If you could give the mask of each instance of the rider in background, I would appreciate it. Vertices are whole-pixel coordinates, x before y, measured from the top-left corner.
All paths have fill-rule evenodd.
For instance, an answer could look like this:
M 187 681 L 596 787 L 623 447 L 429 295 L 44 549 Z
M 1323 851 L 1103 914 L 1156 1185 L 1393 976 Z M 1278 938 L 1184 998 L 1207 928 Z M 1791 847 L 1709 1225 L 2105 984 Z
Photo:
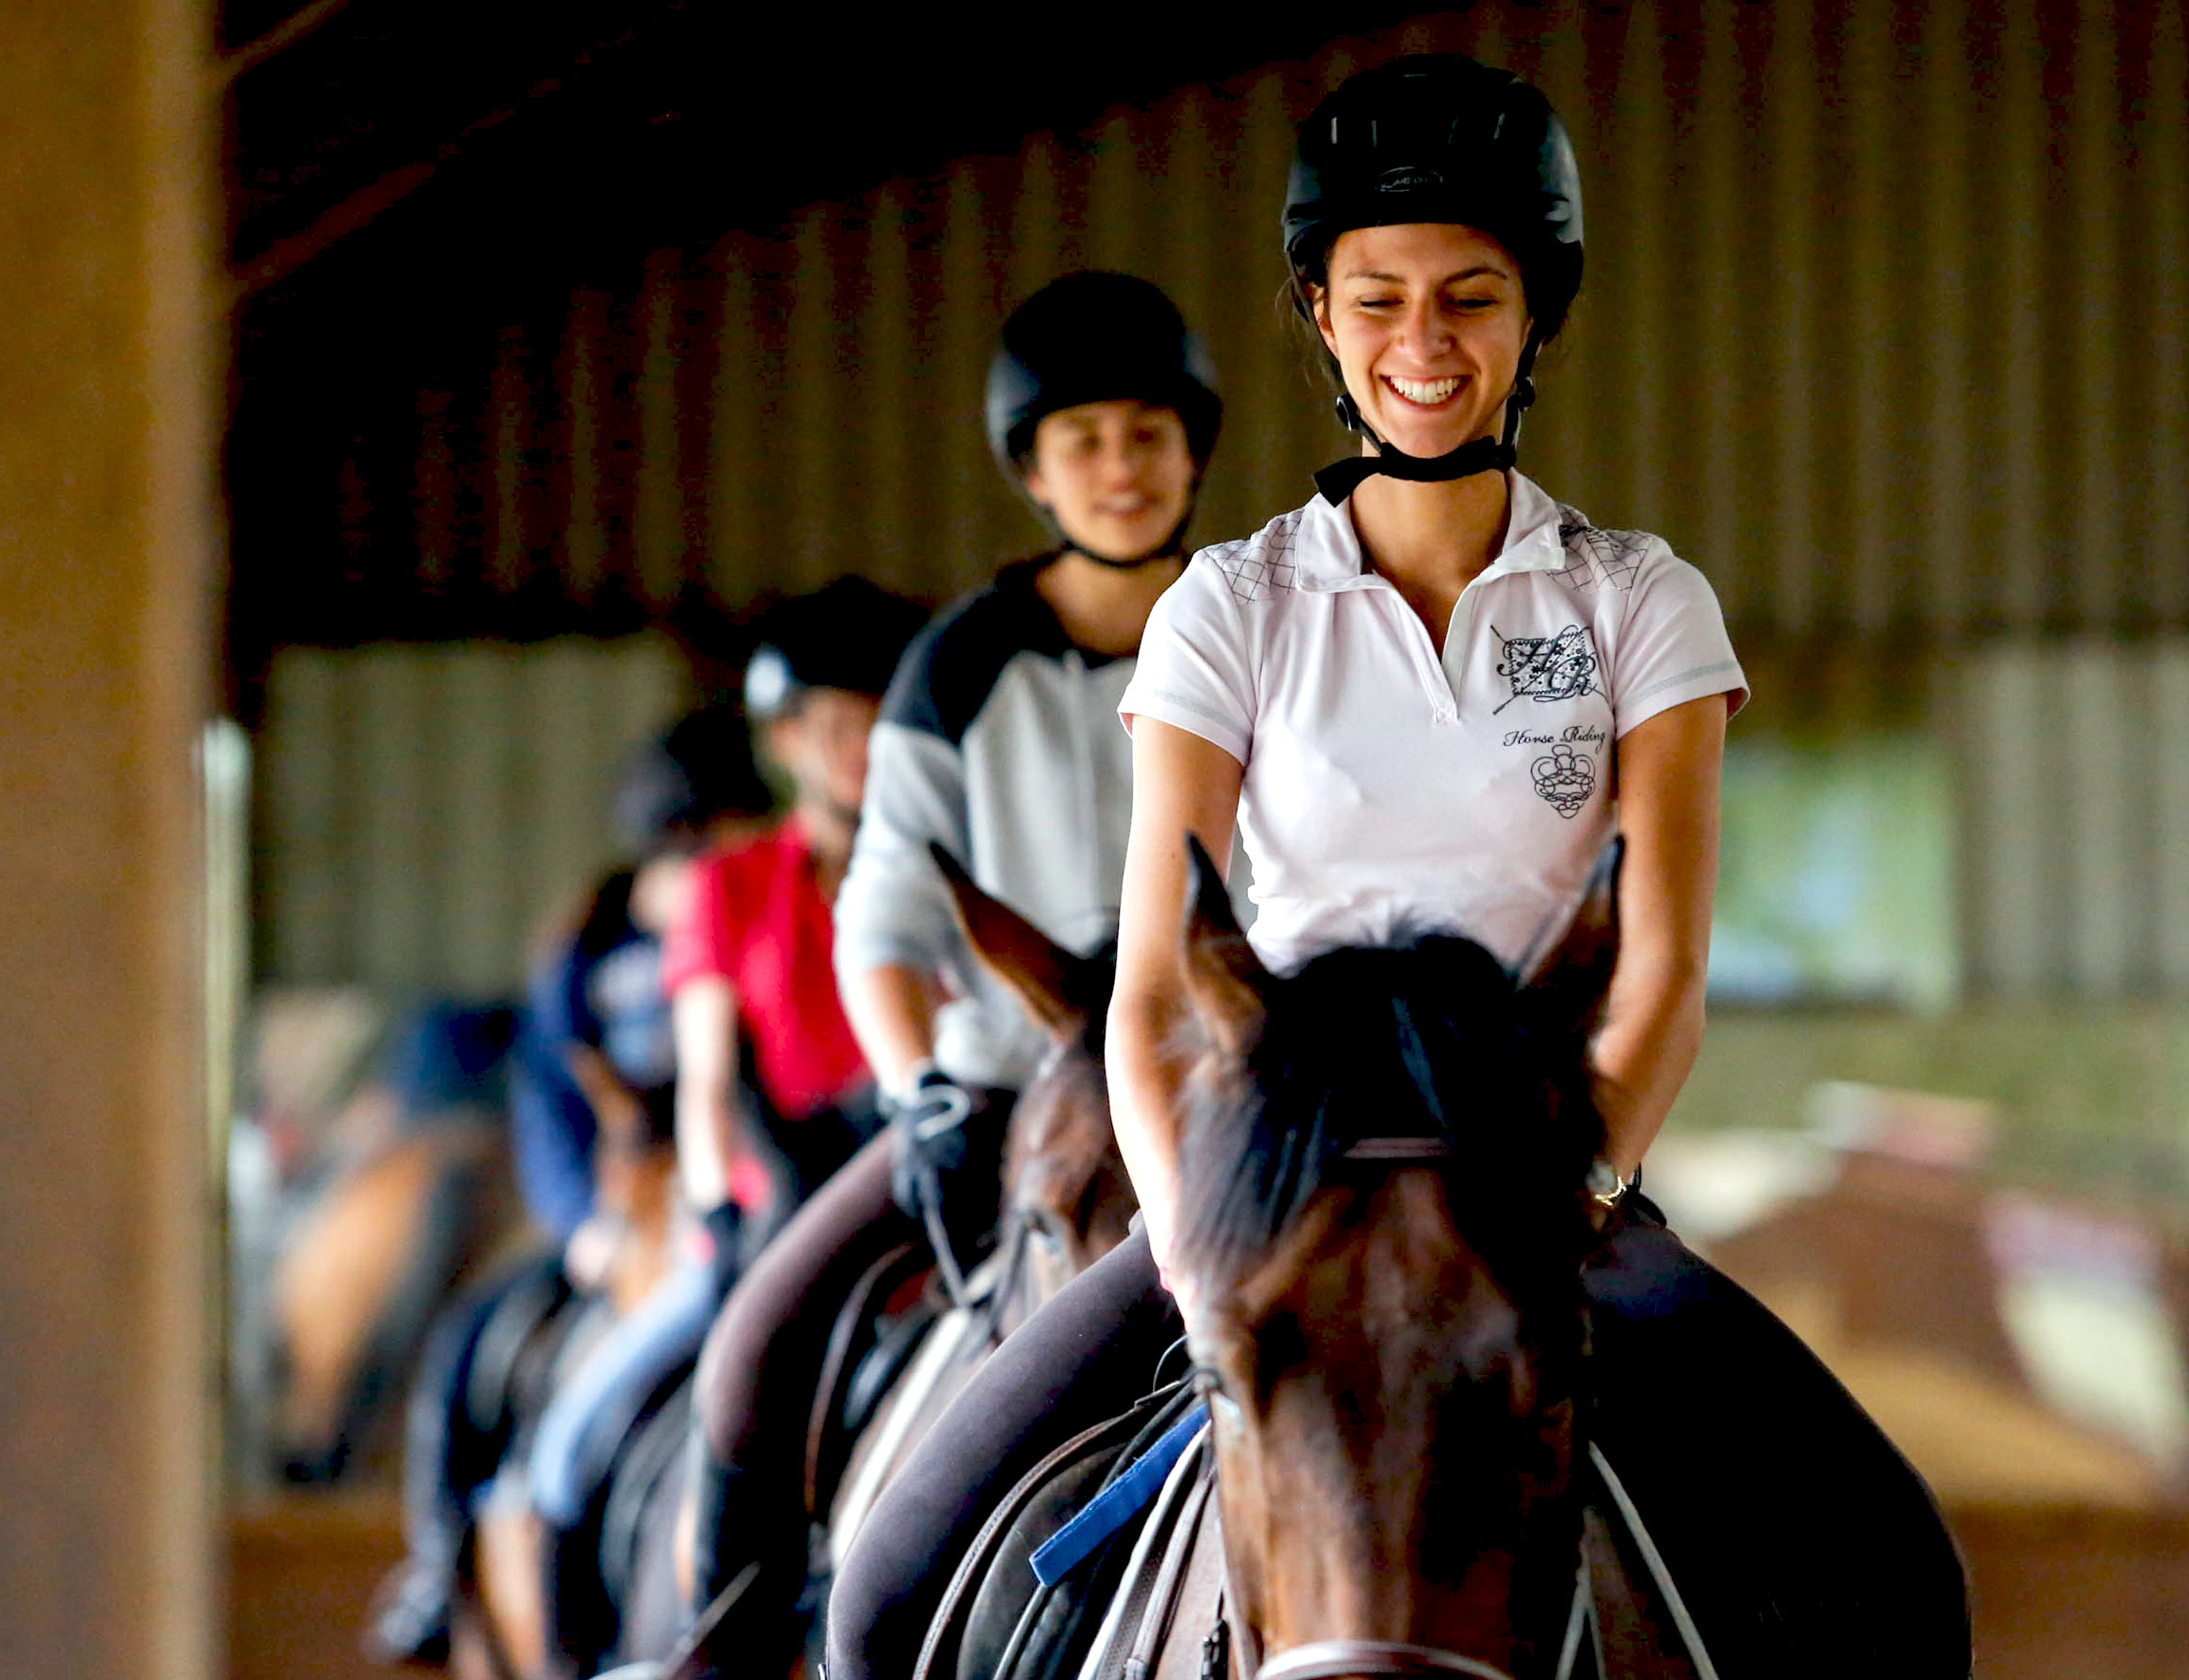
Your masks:
M 1316 475 L 1321 495 L 1246 540 L 1201 551 L 1156 610 L 1121 711 L 1132 732 L 1135 787 L 1108 1051 L 1114 1121 L 1145 1213 L 1145 1229 L 1083 1275 L 1008 1341 L 931 1433 L 918 1463 L 883 1498 L 835 1587 L 827 1654 L 831 1680 L 907 1670 L 941 1588 L 993 1499 L 1052 1446 L 1138 1398 L 1179 1326 L 1146 1239 L 1166 1242 L 1177 1221 L 1175 1028 L 1187 1017 L 1178 955 L 1189 831 L 1225 859 L 1239 819 L 1256 880 L 1256 948 L 1286 970 L 1321 949 L 1449 928 L 1472 936 L 1517 971 L 1535 942 L 1567 919 L 1616 821 L 1626 834 L 1622 952 L 1595 1060 L 1613 1156 L 1603 1168 L 1607 1195 L 1623 1191 L 1697 1051 L 1716 853 L 1719 767 L 1727 718 L 1747 692 L 1707 582 L 1655 537 L 1597 530 L 1511 468 L 1537 353 L 1562 325 L 1582 276 L 1579 184 L 1565 134 L 1540 92 L 1506 73 L 1452 57 L 1402 60 L 1352 80 L 1301 125 L 1284 223 L 1296 301 L 1340 379 L 1340 414 L 1362 438 L 1360 456 Z
M 603 1340 L 542 1413 L 529 1461 L 532 1504 L 549 1531 L 546 1590 L 553 1638 L 561 1651 L 580 1657 L 605 1648 L 588 1515 L 629 1423 L 696 1353 L 732 1276 L 776 1218 L 879 1126 L 868 1075 L 832 990 L 830 901 L 847 861 L 865 770 L 866 735 L 891 670 L 923 616 L 915 604 L 848 579 L 769 609 L 747 677 L 747 706 L 766 754 L 792 791 L 791 811 L 774 826 L 702 851 L 683 871 L 649 998 L 673 1043 L 676 1088 L 648 1113 L 674 1136 L 688 1227 L 680 1262 Z
M 835 1310 L 864 1268 L 887 1248 L 941 1228 L 942 1245 L 970 1256 L 995 1218 L 1001 1137 L 1013 1093 L 1031 1073 L 1046 1040 L 969 956 L 929 846 L 946 848 L 985 889 L 1075 952 L 1099 947 L 1113 932 L 1129 812 L 1131 755 L 1114 720 L 1151 608 L 1182 569 L 1182 539 L 1221 419 L 1211 363 L 1174 305 L 1147 281 L 1087 272 L 1059 278 L 1023 304 L 1006 323 L 987 381 L 986 430 L 998 467 L 1043 516 L 1057 543 L 936 619 L 898 669 L 875 728 L 857 842 L 836 910 L 836 967 L 846 1011 L 893 1110 L 892 1136 L 865 1150 L 804 1211 L 737 1289 L 709 1339 L 699 1389 L 699 1592 L 703 1604 L 756 1557 L 766 1567 L 742 1605 L 777 1629 L 806 1577 L 805 1517 L 799 1475 L 806 1417 Z M 952 1129 L 913 1126 L 968 1116 Z
M 413 1389 L 405 1443 L 406 1560 L 388 1580 L 367 1637 L 368 1650 L 382 1661 L 435 1661 L 445 1655 L 454 1570 L 474 1496 L 493 1475 L 508 1445 L 509 1419 L 478 1401 L 473 1358 L 488 1322 L 517 1313 L 540 1324 L 567 1302 L 572 1287 L 593 1289 L 606 1269 L 616 1232 L 594 1210 L 594 1155 L 600 1135 L 668 1137 L 673 1112 L 674 1049 L 660 978 L 662 937 L 678 906 L 694 852 L 765 813 L 773 798 L 753 761 L 743 719 L 732 706 L 691 713 L 634 755 L 620 776 L 612 806 L 617 837 L 634 862 L 612 869 L 544 944 L 529 979 L 510 1065 L 509 1113 L 516 1178 L 525 1207 L 549 1246 L 453 1304 L 436 1322 Z
M 686 1198 L 714 1233 L 725 1265 L 750 1252 L 879 1128 L 867 1061 L 841 1007 L 834 979 L 835 907 L 848 869 L 869 773 L 869 739 L 890 675 L 925 617 L 920 607 L 849 577 L 816 593 L 780 603 L 765 615 L 744 683 L 746 710 L 796 793 L 791 812 L 772 830 L 700 859 L 687 907 L 674 928 L 661 980 L 672 1002 L 680 1069 L 676 1136 Z M 740 1068 L 749 1054 L 752 1080 L 741 1087 Z

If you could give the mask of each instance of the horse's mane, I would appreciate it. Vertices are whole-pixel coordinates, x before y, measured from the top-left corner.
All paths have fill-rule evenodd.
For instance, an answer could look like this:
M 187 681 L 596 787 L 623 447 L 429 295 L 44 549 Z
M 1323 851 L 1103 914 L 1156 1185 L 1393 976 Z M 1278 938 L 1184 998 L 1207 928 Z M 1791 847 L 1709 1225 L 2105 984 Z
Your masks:
M 1432 934 L 1384 946 L 1333 950 L 1265 988 L 1267 1019 L 1246 1060 L 1244 1091 L 1223 1080 L 1199 1093 L 1188 1116 L 1181 1155 L 1182 1209 L 1178 1261 L 1187 1270 L 1233 1271 L 1268 1249 L 1322 1186 L 1389 1168 L 1344 1160 L 1346 1150 L 1366 1138 L 1421 1136 L 1450 1144 L 1445 1177 L 1469 1239 L 1492 1264 L 1571 1263 L 1568 1231 L 1589 1164 L 1603 1145 L 1603 1124 L 1589 1095 L 1580 1035 L 1572 1021 L 1554 1022 L 1485 948 L 1465 938 Z

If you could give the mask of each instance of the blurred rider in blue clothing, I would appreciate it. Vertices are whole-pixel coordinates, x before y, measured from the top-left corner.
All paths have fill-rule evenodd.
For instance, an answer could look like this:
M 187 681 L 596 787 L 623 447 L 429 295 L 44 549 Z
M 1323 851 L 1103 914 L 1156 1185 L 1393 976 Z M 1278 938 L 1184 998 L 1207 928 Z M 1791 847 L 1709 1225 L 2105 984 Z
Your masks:
M 660 987 L 661 936 L 680 907 L 693 854 L 766 811 L 772 798 L 753 761 L 745 721 L 736 706 L 717 705 L 693 713 L 633 756 L 615 792 L 618 836 L 637 862 L 612 870 L 545 947 L 530 976 L 510 1074 L 509 1115 L 517 1180 L 528 1212 L 553 1245 L 461 1298 L 442 1314 L 425 1351 L 406 1424 L 405 1505 L 408 1556 L 382 1589 L 366 1645 L 379 1660 L 436 1662 L 445 1658 L 454 1572 L 474 1495 L 492 1476 L 509 1441 L 502 1384 L 475 1379 L 483 1332 L 493 1320 L 512 1328 L 543 1323 L 579 1289 L 598 1284 L 613 1248 L 614 1233 L 594 1210 L 594 1147 L 601 1132 L 665 1141 L 673 1136 L 675 1061 L 668 1006 Z M 519 1334 L 496 1337 L 497 1346 L 515 1346 Z

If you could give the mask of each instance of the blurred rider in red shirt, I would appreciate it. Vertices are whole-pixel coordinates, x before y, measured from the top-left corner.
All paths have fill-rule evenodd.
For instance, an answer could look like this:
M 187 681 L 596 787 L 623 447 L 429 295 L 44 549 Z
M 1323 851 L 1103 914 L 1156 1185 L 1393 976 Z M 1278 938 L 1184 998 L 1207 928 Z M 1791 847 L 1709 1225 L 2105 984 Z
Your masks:
M 746 681 L 746 711 L 792 799 L 789 813 L 757 836 L 733 841 L 694 859 L 663 945 L 661 985 L 670 998 L 677 1073 L 674 1124 L 688 1229 L 684 1261 L 603 1339 L 540 1417 L 529 1462 L 531 1503 L 548 1530 L 545 1590 L 552 1644 L 584 1673 L 614 1646 L 613 1613 L 598 1590 L 596 1528 L 604 1481 L 626 1425 L 696 1352 L 739 1265 L 804 1196 L 881 1126 L 871 1077 L 836 999 L 830 908 L 849 857 L 865 777 L 866 737 L 898 657 L 927 616 L 918 605 L 850 578 L 815 594 L 783 601 L 765 614 Z
M 832 906 L 849 860 L 865 782 L 868 736 L 898 657 L 925 620 L 920 608 L 857 579 L 843 579 L 816 594 L 786 601 L 765 614 L 744 684 L 746 706 L 768 757 L 791 784 L 793 808 L 771 831 L 706 853 L 695 866 L 690 899 L 666 942 L 662 983 L 671 999 L 679 1070 L 676 1126 L 685 1198 L 715 1236 L 724 1274 L 880 1126 L 872 1076 L 841 1007 L 833 968 Z

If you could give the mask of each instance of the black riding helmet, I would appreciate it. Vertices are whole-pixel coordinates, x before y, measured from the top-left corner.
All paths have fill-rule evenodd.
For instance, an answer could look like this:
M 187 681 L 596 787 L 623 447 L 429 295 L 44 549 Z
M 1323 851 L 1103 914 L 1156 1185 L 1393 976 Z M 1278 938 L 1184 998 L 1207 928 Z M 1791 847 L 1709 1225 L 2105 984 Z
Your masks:
M 927 621 L 926 608 L 860 578 L 846 576 L 811 594 L 786 599 L 769 607 L 758 620 L 759 640 L 748 661 L 744 683 L 745 711 L 757 721 L 769 722 L 795 711 L 808 690 L 831 688 L 879 697 L 886 690 L 904 649 Z
M 1114 273 L 1082 272 L 1054 280 L 1020 305 L 1006 321 L 989 371 L 984 407 L 988 440 L 1000 469 L 1024 491 L 1024 468 L 1041 420 L 1053 412 L 1087 403 L 1127 398 L 1173 409 L 1179 414 L 1198 468 L 1204 471 L 1219 430 L 1222 409 L 1212 360 L 1175 305 L 1157 286 L 1143 279 Z M 1126 558 L 1094 554 L 1066 533 L 1057 533 L 1074 547 L 1107 564 L 1130 565 L 1175 553 L 1192 511 L 1190 502 L 1186 516 L 1154 554 Z M 1036 506 L 1053 529 L 1053 516 Z
M 685 716 L 633 754 L 624 767 L 614 793 L 613 813 L 617 832 L 632 856 L 643 858 L 665 851 L 693 850 L 701 844 L 710 825 L 722 816 L 765 814 L 774 799 L 754 760 L 749 730 L 742 711 L 733 702 L 715 702 Z
M 1342 233 L 1361 228 L 1428 222 L 1467 225 L 1500 240 L 1519 263 L 1532 324 L 1521 359 L 1501 443 L 1478 438 L 1432 461 L 1405 456 L 1370 432 L 1349 394 L 1336 399 L 1340 420 L 1373 442 L 1380 453 L 1327 468 L 1316 477 L 1328 499 L 1340 502 L 1361 479 L 1379 471 L 1412 480 L 1439 481 L 1511 466 L 1523 411 L 1534 399 L 1530 374 L 1538 350 L 1560 331 L 1581 282 L 1584 255 L 1580 181 L 1569 137 L 1545 95 L 1519 77 L 1455 53 L 1405 57 L 1356 75 L 1326 97 L 1297 128 L 1283 219 L 1283 241 L 1297 308 L 1308 315 L 1307 286 L 1325 283 L 1330 248 Z

